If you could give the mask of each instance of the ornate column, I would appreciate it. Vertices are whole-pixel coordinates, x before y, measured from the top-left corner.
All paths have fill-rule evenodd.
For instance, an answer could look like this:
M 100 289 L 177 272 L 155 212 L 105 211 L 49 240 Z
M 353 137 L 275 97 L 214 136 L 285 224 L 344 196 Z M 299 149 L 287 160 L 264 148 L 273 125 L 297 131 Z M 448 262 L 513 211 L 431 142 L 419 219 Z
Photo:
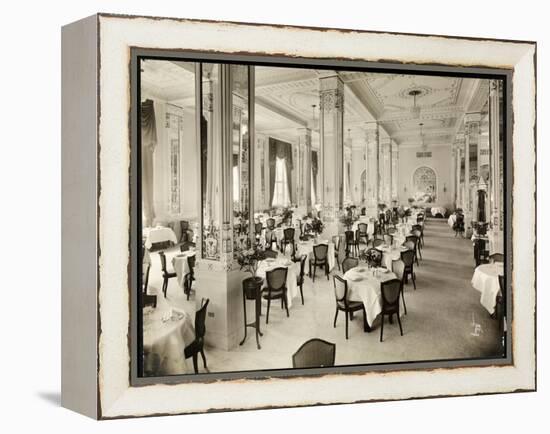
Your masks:
M 378 214 L 379 186 L 379 150 L 380 146 L 379 139 L 379 127 L 377 122 L 368 122 L 366 128 L 366 149 L 367 147 L 366 160 L 367 186 L 367 215 L 377 218 Z
M 479 133 L 480 117 L 479 113 L 467 113 L 464 118 L 465 128 L 465 147 L 464 151 L 465 165 L 464 188 L 464 213 L 465 219 L 466 235 L 469 236 L 471 229 L 471 224 L 473 216 L 474 202 L 475 198 L 472 194 L 472 180 L 477 184 L 477 162 L 472 171 L 471 162 L 470 148 L 477 144 Z
M 379 159 L 380 173 L 380 181 L 379 202 L 391 207 L 391 179 L 392 173 L 391 158 L 391 138 L 387 138 L 380 141 L 380 155 Z
M 490 247 L 491 253 L 496 252 L 503 253 L 503 221 L 501 187 L 501 176 L 500 133 L 500 93 L 502 84 L 500 80 L 490 80 L 489 107 L 489 131 L 490 173 L 489 177 L 490 183 L 491 213 L 491 235 L 492 241 Z
M 311 133 L 311 129 L 307 128 L 298 128 L 299 146 L 299 153 L 300 159 L 299 166 L 300 170 L 299 183 L 299 206 L 304 208 L 306 215 L 311 209 L 312 204 L 311 195 L 311 144 L 312 138 Z
M 398 200 L 398 150 L 397 143 L 392 138 L 391 143 L 391 151 L 390 149 L 391 157 L 391 201 L 393 202 Z
M 455 158 L 454 178 L 455 186 L 455 208 L 463 208 L 463 190 L 462 167 L 462 160 L 464 157 L 464 134 L 459 132 L 456 136 L 454 144 Z
M 325 224 L 324 235 L 328 237 L 338 234 L 338 217 L 343 205 L 343 126 L 344 104 L 344 84 L 338 74 L 320 77 L 320 163 L 322 192 L 320 192 L 322 208 L 321 216 Z

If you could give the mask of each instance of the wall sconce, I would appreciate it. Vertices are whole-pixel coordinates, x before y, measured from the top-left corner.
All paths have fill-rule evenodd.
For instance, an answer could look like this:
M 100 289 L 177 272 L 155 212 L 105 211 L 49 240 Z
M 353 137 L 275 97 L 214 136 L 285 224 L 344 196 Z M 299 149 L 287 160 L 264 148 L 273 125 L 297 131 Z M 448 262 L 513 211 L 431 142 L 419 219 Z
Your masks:
M 447 191 L 446 185 L 444 182 L 443 191 L 445 194 Z
M 405 184 L 403 190 L 405 192 L 407 192 L 407 188 Z

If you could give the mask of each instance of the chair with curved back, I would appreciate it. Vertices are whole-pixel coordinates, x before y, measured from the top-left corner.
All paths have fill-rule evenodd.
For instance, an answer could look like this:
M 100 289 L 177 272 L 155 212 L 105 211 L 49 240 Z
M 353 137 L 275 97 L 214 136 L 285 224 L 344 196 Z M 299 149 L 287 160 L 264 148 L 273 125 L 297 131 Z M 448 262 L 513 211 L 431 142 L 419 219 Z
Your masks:
M 455 237 L 458 235 L 464 236 L 463 235 L 465 231 L 464 216 L 464 215 L 460 213 L 457 213 L 455 222 L 453 225 L 453 229 L 455 232 Z
M 265 230 L 266 246 L 268 246 L 271 250 L 274 241 L 277 246 L 277 241 L 276 236 L 274 231 L 275 227 L 275 219 L 269 217 L 266 221 L 266 232 Z
M 504 261 L 504 255 L 501 253 L 494 253 L 490 255 L 489 256 L 489 261 L 492 263 L 503 263 Z
M 328 257 L 328 244 L 319 244 L 313 246 L 313 258 L 310 259 L 309 264 L 309 274 L 314 283 L 315 277 L 317 267 L 324 267 L 327 280 L 329 280 Z
M 335 363 L 335 355 L 336 345 L 334 344 L 318 338 L 314 338 L 303 343 L 297 351 L 293 354 L 292 359 L 293 368 L 308 368 L 329 367 L 333 367 Z
M 424 230 L 423 226 L 419 224 L 412 225 L 411 230 L 412 231 L 419 230 L 420 232 L 420 241 L 421 247 L 424 247 Z
M 358 266 L 359 264 L 359 259 L 354 257 L 347 257 L 343 260 L 342 265 L 342 271 L 344 274 L 351 269 Z
M 421 241 L 422 233 L 421 231 L 417 229 L 413 229 L 412 232 L 413 235 L 417 238 L 416 242 L 417 252 L 420 258 L 421 260 L 422 258 L 422 247 L 421 249 L 422 243 Z
M 404 283 L 408 283 L 408 277 L 410 276 L 413 282 L 414 289 L 416 290 L 416 277 L 414 271 L 414 250 L 408 249 L 400 254 L 402 261 L 404 265 L 403 276 L 402 278 Z
M 187 300 L 189 300 L 190 293 L 192 289 L 192 283 L 195 279 L 194 275 L 194 271 L 196 259 L 196 255 L 191 255 L 187 257 L 187 262 L 189 270 L 189 271 L 184 277 L 184 292 L 187 296 Z
M 287 244 L 292 246 L 292 251 L 291 255 L 294 256 L 296 250 L 295 239 L 295 229 L 291 227 L 283 229 L 283 238 L 281 241 L 281 250 L 284 254 Z
M 303 287 L 305 270 L 305 265 L 307 257 L 307 255 L 302 255 L 300 258 L 300 273 L 297 277 L 297 284 L 300 289 L 300 290 L 302 305 L 304 305 Z
M 415 258 L 416 265 L 419 265 L 418 256 L 418 238 L 414 235 L 410 235 L 406 236 L 406 241 L 404 242 L 411 242 L 414 244 L 414 248 L 413 249 Z
M 369 239 L 368 234 L 368 225 L 365 223 L 359 223 L 357 226 L 356 236 L 356 240 L 358 244 L 363 240 L 365 241 L 365 244 L 368 244 Z
M 348 298 L 348 286 L 346 280 L 339 276 L 333 276 L 334 282 L 334 291 L 336 303 L 336 309 L 333 326 L 336 327 L 336 323 L 339 311 L 343 311 L 345 314 L 345 334 L 347 340 L 348 338 L 349 318 L 353 312 L 362 310 L 363 312 L 364 329 L 367 329 L 367 321 L 365 308 L 362 302 L 350 301 Z
M 393 260 L 392 263 L 392 270 L 393 272 L 400 281 L 401 283 L 401 295 L 404 308 L 404 312 L 405 316 L 407 313 L 407 309 L 405 301 L 404 294 L 405 266 L 402 260 L 398 259 L 399 260 Z
M 393 315 L 396 315 L 400 330 L 401 336 L 403 336 L 403 331 L 400 316 L 400 305 L 399 300 L 401 292 L 401 281 L 398 279 L 392 279 L 381 283 L 382 306 L 381 317 L 380 338 L 380 342 L 383 342 L 384 316 L 389 316 L 390 321 Z
M 192 357 L 195 374 L 199 373 L 198 368 L 198 355 L 200 352 L 203 362 L 204 368 L 207 369 L 207 365 L 204 350 L 204 339 L 206 331 L 205 321 L 207 314 L 207 308 L 210 300 L 202 298 L 200 309 L 196 311 L 194 324 L 195 332 L 195 340 L 185 347 L 184 354 L 185 359 Z
M 257 241 L 259 241 L 261 237 L 262 229 L 263 231 L 263 226 L 261 222 L 257 222 L 259 223 L 255 223 L 254 227 L 255 233 L 255 237 Z
M 281 300 L 281 308 L 285 307 L 287 316 L 289 317 L 287 298 L 287 290 L 286 283 L 288 268 L 284 267 L 278 267 L 274 269 L 266 272 L 266 278 L 267 286 L 263 291 L 263 298 L 268 301 L 266 317 L 266 324 L 268 324 L 271 301 L 279 299 Z
M 190 226 L 188 221 L 184 220 L 180 221 L 180 233 L 181 231 L 179 243 L 184 243 L 192 240 L 192 237 L 193 231 L 189 229 Z
M 157 296 L 153 294 L 149 294 L 147 293 L 149 277 L 150 272 L 151 264 L 147 264 L 147 266 L 143 275 L 143 283 L 141 297 L 142 295 L 142 307 L 151 306 L 156 309 L 157 303 Z
M 174 278 L 178 277 L 177 276 L 176 272 L 169 272 L 167 268 L 167 264 L 166 257 L 164 251 L 159 251 L 159 254 L 161 262 L 161 267 L 163 282 L 162 287 L 162 291 L 166 299 L 168 284 L 169 279 Z
M 357 238 L 356 239 L 353 231 L 349 230 L 344 232 L 346 243 L 346 256 L 349 256 L 351 254 L 357 256 L 359 251 Z

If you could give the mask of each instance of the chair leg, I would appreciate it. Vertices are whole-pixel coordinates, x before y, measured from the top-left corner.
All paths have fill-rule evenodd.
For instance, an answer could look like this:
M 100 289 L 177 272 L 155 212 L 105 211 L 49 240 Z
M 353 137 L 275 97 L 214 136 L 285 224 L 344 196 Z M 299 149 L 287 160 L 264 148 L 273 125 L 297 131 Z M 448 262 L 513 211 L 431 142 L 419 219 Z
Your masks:
M 384 319 L 384 314 L 381 315 L 381 320 L 380 337 L 380 342 L 383 342 L 383 335 Z
M 317 265 L 315 263 L 313 266 L 313 273 L 312 280 L 314 283 L 315 279 L 316 269 Z
M 329 272 L 328 259 L 325 264 L 325 271 L 327 279 L 328 281 L 329 279 Z
M 298 287 L 300 288 L 300 292 L 301 296 L 302 305 L 304 305 L 303 287 L 303 283 Z
M 401 322 L 399 313 L 396 314 L 400 330 L 400 333 L 402 337 L 403 335 L 403 331 Z
M 201 348 L 200 352 L 202 357 L 204 368 L 207 369 L 207 366 L 205 354 L 203 349 Z
M 336 323 L 338 315 L 339 310 L 340 309 L 336 308 L 336 312 L 335 314 L 333 326 L 334 328 L 336 327 Z
M 164 277 L 162 289 L 164 296 L 165 299 L 167 294 L 168 279 Z
M 405 289 L 401 288 L 401 295 L 403 303 L 404 309 L 405 316 L 407 314 L 407 310 L 404 297 L 404 290 Z
M 198 368 L 198 361 L 197 352 L 195 352 L 192 357 L 194 370 L 195 374 L 197 374 L 199 373 Z
M 411 274 L 412 276 L 413 286 L 416 291 L 416 283 L 415 274 L 413 271 Z
M 285 310 L 286 310 L 287 317 L 289 317 L 289 312 L 288 307 L 287 296 L 286 291 L 283 296 Z
M 346 315 L 344 316 L 346 317 L 345 320 L 345 329 L 346 341 L 348 338 L 348 325 L 349 323 L 348 312 L 345 312 Z
M 271 300 L 269 297 L 268 302 L 266 318 L 266 324 L 268 324 L 270 308 Z

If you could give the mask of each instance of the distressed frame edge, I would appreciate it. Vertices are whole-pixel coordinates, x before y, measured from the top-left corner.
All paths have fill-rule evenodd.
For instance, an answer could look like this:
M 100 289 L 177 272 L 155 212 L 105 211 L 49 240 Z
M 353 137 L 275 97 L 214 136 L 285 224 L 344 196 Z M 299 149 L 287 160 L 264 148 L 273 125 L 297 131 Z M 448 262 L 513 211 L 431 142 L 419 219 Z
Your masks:
M 526 387 L 512 390 L 500 391 L 494 393 L 507 393 L 515 391 L 521 391 L 536 390 L 536 339 L 533 343 L 534 354 L 534 360 L 533 381 L 532 383 L 527 379 Z M 116 414 L 116 408 L 108 408 L 101 417 L 105 418 L 118 417 L 131 417 L 138 416 L 138 414 L 126 414 L 122 413 Z M 536 44 L 534 44 L 533 51 L 533 76 L 528 78 L 534 87 L 534 98 L 536 102 Z M 533 141 L 529 141 L 529 145 L 533 145 L 533 150 L 536 154 L 536 107 L 533 106 L 534 115 L 532 128 L 533 136 Z M 426 397 L 443 396 L 441 395 L 428 395 L 422 396 L 393 398 L 396 399 L 418 399 Z M 195 413 L 201 411 L 190 411 L 182 410 L 177 412 L 157 413 L 154 414 L 177 414 L 190 412 Z M 349 402 L 369 402 L 389 399 L 369 399 L 357 401 L 346 401 Z M 231 409 L 223 408 L 206 409 L 203 411 L 226 411 Z M 272 407 L 299 406 L 301 404 L 286 404 L 284 405 L 275 405 Z M 324 404 L 323 402 L 313 402 L 302 405 L 319 405 Z M 536 291 L 535 293 L 535 309 L 533 313 L 534 319 L 536 322 Z M 536 249 L 534 252 L 535 272 L 536 274 Z M 248 407 L 241 409 L 263 408 L 267 407 Z M 536 228 L 535 226 L 534 240 L 536 244 Z M 525 53 L 530 51 L 531 46 L 528 46 Z M 533 185 L 534 192 L 536 195 L 536 185 Z M 465 394 L 451 395 L 450 396 L 462 396 Z M 533 218 L 536 226 L 536 214 Z M 536 159 L 535 157 L 534 166 L 536 171 Z M 482 392 L 482 394 L 488 394 L 492 392 Z M 449 37 L 450 40 L 458 38 Z M 144 416 L 147 414 L 139 414 L 139 416 Z M 477 394 L 475 393 L 469 393 L 466 395 Z M 431 35 L 424 35 L 421 37 L 426 37 Z M 517 76 L 514 75 L 514 83 Z M 535 281 L 535 292 L 536 290 L 536 279 Z M 536 323 L 535 325 L 535 334 L 536 332 Z M 110 410 L 114 410 L 113 414 Z M 297 29 L 303 29 L 299 27 Z

